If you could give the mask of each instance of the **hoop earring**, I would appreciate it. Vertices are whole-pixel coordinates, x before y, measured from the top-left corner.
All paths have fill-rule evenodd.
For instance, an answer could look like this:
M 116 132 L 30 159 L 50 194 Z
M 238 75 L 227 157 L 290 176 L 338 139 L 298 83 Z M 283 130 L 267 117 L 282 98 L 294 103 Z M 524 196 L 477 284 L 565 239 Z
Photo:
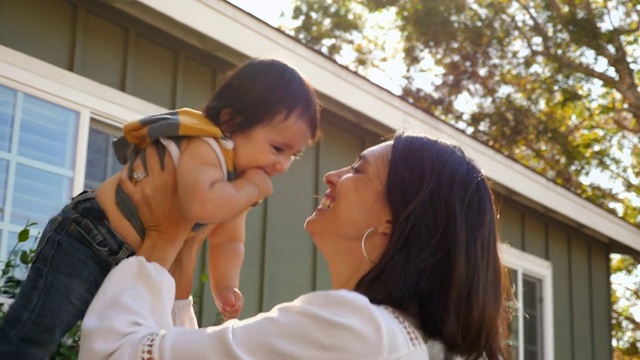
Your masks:
M 367 230 L 362 238 L 361 246 L 364 257 L 373 265 L 378 264 L 370 258 L 369 257 L 367 254 L 365 247 L 365 243 L 367 235 L 372 231 L 375 229 L 373 227 Z

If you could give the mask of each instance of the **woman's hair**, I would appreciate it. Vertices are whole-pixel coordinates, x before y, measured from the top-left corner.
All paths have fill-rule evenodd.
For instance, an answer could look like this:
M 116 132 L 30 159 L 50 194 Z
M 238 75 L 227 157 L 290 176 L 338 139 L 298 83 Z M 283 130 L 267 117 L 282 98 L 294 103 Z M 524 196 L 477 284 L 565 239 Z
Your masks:
M 273 120 L 280 115 L 287 117 L 296 112 L 308 125 L 314 141 L 319 135 L 319 102 L 311 85 L 303 78 L 299 72 L 290 66 L 276 59 L 253 59 L 231 72 L 228 77 L 211 98 L 203 110 L 204 115 L 216 125 L 226 131 L 228 135 L 247 130 L 253 127 Z M 221 119 L 221 112 L 226 109 L 231 110 L 233 115 L 230 119 Z
M 503 338 L 507 335 L 506 322 L 506 299 L 510 290 L 507 272 L 500 259 L 496 214 L 492 193 L 482 172 L 459 148 L 425 136 L 398 134 L 393 140 L 386 189 L 386 197 L 392 213 L 393 225 L 387 247 L 379 261 L 356 285 L 356 290 L 369 298 L 373 303 L 388 305 L 405 313 L 418 321 L 418 326 L 428 338 L 440 340 L 450 352 L 467 357 L 497 359 L 506 357 Z

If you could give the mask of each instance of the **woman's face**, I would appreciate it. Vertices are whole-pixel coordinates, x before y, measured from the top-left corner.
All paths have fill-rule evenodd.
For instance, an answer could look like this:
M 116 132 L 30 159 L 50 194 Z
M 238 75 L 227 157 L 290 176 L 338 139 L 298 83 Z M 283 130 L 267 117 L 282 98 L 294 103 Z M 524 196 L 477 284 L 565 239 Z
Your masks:
M 333 252 L 344 254 L 353 251 L 358 251 L 352 255 L 362 257 L 360 245 L 362 237 L 366 231 L 372 227 L 379 231 L 383 230 L 385 226 L 389 227 L 391 223 L 391 213 L 385 197 L 387 175 L 392 142 L 386 142 L 364 150 L 352 166 L 330 172 L 325 175 L 324 180 L 328 188 L 315 212 L 308 218 L 305 224 L 305 228 L 311 236 L 319 249 L 329 261 Z

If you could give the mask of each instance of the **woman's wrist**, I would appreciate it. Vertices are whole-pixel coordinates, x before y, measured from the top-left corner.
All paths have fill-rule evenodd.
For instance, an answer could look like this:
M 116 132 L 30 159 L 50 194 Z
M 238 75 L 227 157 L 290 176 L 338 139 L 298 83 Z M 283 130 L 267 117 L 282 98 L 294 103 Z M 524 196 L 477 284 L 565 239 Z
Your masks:
M 148 262 L 155 262 L 167 269 L 169 269 L 174 261 L 182 246 L 183 242 L 177 241 L 168 241 L 159 234 L 147 232 L 143 241 L 140 247 L 136 253 L 136 255 L 144 257 Z

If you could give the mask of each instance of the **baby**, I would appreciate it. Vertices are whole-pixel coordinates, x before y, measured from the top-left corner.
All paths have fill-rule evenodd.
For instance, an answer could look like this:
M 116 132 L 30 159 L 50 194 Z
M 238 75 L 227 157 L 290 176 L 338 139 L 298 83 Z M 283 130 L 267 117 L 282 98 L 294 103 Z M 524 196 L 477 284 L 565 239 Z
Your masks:
M 242 309 L 243 299 L 238 287 L 244 252 L 245 221 L 247 210 L 272 192 L 270 177 L 287 171 L 291 163 L 319 134 L 319 104 L 313 89 L 297 71 L 281 61 L 270 59 L 255 59 L 234 70 L 201 112 L 186 108 L 151 116 L 126 124 L 123 130 L 124 136 L 113 142 L 116 154 L 134 181 L 144 181 L 145 172 L 132 172 L 130 164 L 138 157 L 145 163 L 143 148 L 156 145 L 161 155 L 167 150 L 176 165 L 176 180 L 182 213 L 197 224 L 193 230 L 196 236 L 207 236 L 209 243 L 209 275 L 212 293 L 216 304 L 225 319 L 237 317 Z M 62 337 L 82 317 L 109 270 L 140 247 L 144 234 L 144 228 L 132 202 L 119 186 L 117 174 L 108 179 L 94 192 L 85 192 L 77 196 L 56 216 L 51 219 L 42 234 L 32 268 L 6 318 L 0 326 L 0 334 L 5 327 L 18 336 L 0 338 L 0 358 L 17 358 L 48 357 Z

